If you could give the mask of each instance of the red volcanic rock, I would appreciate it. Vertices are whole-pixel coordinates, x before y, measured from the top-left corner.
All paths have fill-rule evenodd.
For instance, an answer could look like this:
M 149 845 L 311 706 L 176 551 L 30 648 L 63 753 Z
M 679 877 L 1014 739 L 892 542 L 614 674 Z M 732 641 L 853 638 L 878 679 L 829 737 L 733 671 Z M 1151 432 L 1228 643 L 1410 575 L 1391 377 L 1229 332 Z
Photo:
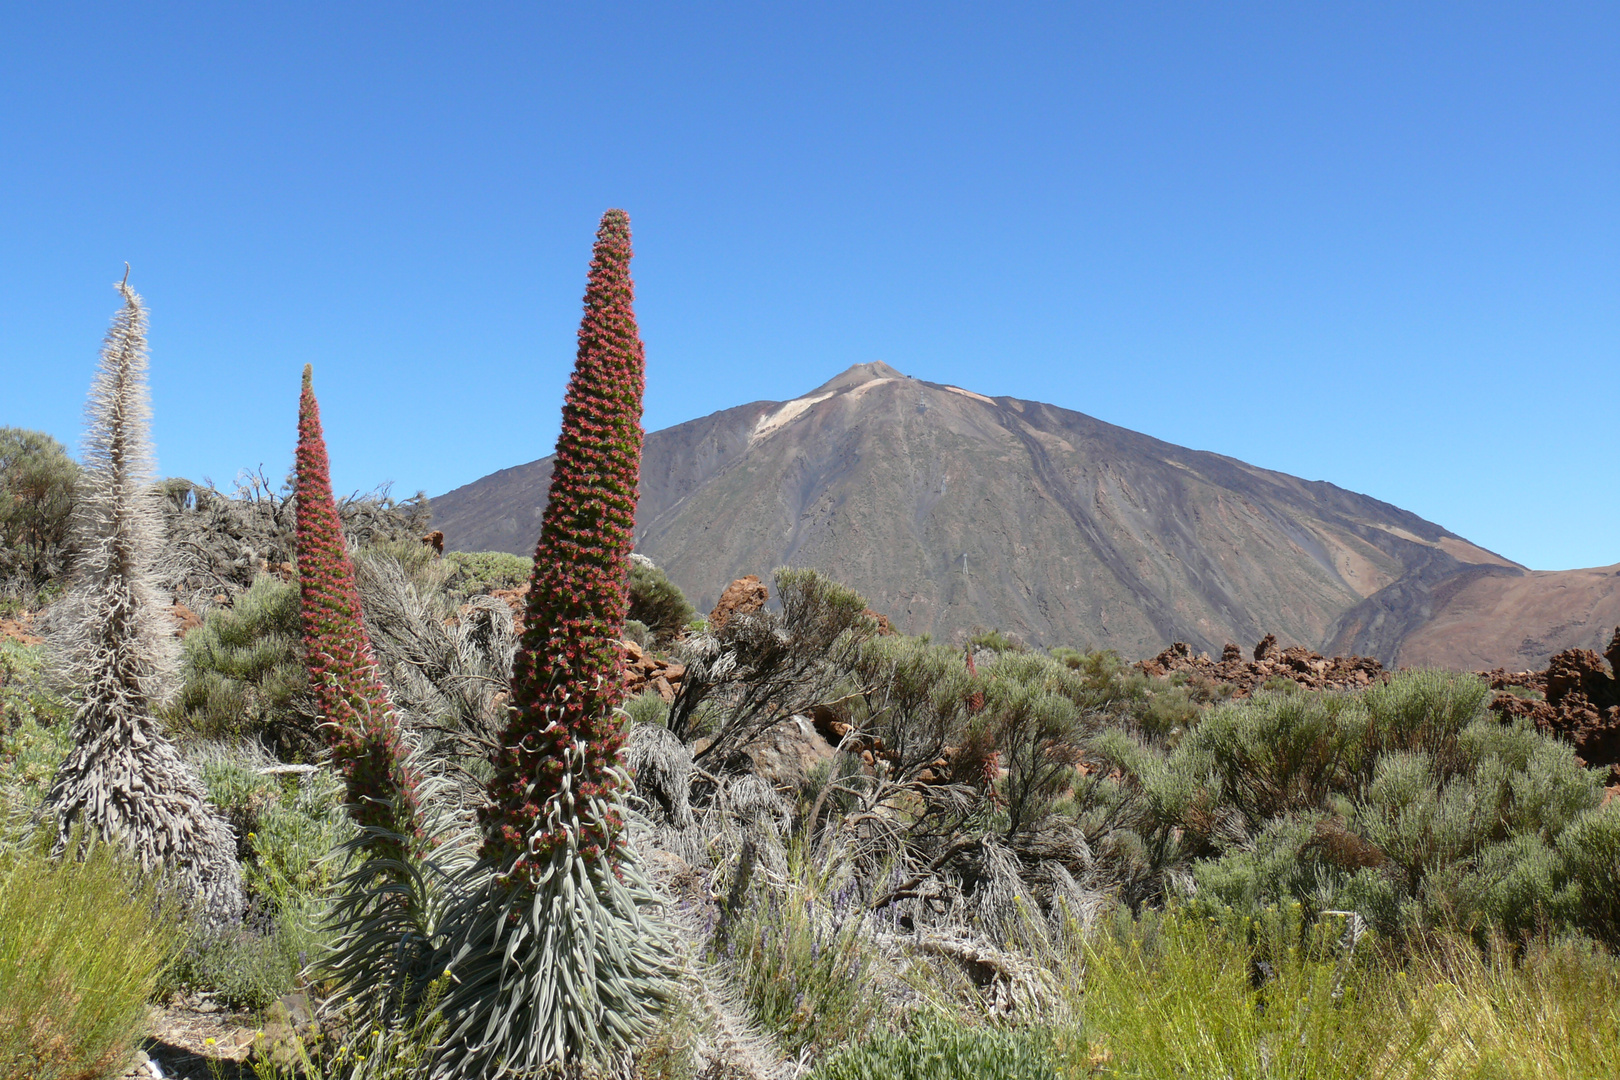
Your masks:
M 752 614 L 762 609 L 768 600 L 768 589 L 756 575 L 747 575 L 731 582 L 722 593 L 708 619 L 709 631 L 719 631 L 733 616 Z
M 1241 648 L 1234 644 L 1226 644 L 1218 663 L 1204 654 L 1193 655 L 1187 643 L 1176 642 L 1152 659 L 1139 662 L 1136 666 L 1145 673 L 1162 677 L 1175 672 L 1192 673 L 1236 688 L 1235 697 L 1247 696 L 1270 680 L 1281 677 L 1311 689 L 1351 689 L 1363 687 L 1382 680 L 1386 674 L 1380 662 L 1372 657 L 1326 657 L 1298 645 L 1277 650 L 1275 636 L 1268 634 L 1254 649 L 1255 661 L 1243 661 Z
M 684 665 L 648 653 L 634 641 L 624 640 L 619 643 L 625 655 L 624 674 L 626 699 L 633 698 L 650 689 L 656 691 L 666 703 L 672 703 L 679 692 L 686 670 Z
M 32 612 L 23 612 L 15 619 L 0 619 L 0 641 L 11 640 L 25 646 L 35 646 L 43 643 L 43 638 L 31 633 L 31 627 L 34 616 Z
M 1253 655 L 1254 661 L 1262 661 L 1266 659 L 1275 647 L 1276 643 L 1275 635 L 1268 633 L 1254 648 Z
M 888 617 L 867 607 L 862 613 L 877 624 L 877 636 L 891 636 L 896 634 Z
M 1498 692 L 1492 706 L 1500 715 L 1530 718 L 1541 731 L 1556 734 L 1572 743 L 1581 759 L 1593 767 L 1606 767 L 1620 780 L 1620 683 L 1613 672 L 1620 669 L 1620 631 L 1618 627 L 1606 653 L 1609 663 L 1592 650 L 1570 649 L 1555 655 L 1544 672 L 1505 673 L 1499 670 L 1481 673 Z M 1542 692 L 1543 701 L 1510 692 L 1510 687 Z

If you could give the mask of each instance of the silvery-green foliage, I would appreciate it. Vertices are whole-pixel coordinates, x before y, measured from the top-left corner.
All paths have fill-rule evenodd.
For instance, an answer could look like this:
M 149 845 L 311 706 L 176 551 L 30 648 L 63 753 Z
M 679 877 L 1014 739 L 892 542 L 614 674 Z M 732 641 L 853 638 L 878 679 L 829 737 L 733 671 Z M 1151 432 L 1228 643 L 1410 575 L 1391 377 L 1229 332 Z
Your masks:
M 566 835 L 542 870 L 517 880 L 509 867 L 480 862 L 462 873 L 444 921 L 443 965 L 451 981 L 441 1005 L 447 1028 L 434 1075 L 449 1080 L 469 1080 L 500 1075 L 532 1076 L 627 1049 L 648 1032 L 674 992 L 677 956 L 666 922 L 656 910 L 663 903 L 628 842 L 621 843 L 611 860 L 580 850 L 581 824 L 621 809 L 598 797 L 551 801 L 535 836 Z M 586 748 L 577 741 L 570 756 L 576 770 Z
M 333 885 L 334 900 L 325 921 L 333 936 L 331 948 L 314 966 L 321 975 L 332 978 L 344 989 L 332 1003 L 376 1026 L 398 1026 L 415 1018 L 434 979 L 440 976 L 446 915 L 456 903 L 457 889 L 475 861 L 470 848 L 471 831 L 444 811 L 447 782 L 442 778 L 428 778 L 419 789 L 424 808 L 424 837 L 414 838 L 388 834 L 375 827 L 367 828 L 333 852 L 333 858 L 348 865 L 348 872 Z M 378 851 L 405 851 L 409 855 L 402 859 L 378 855 Z M 420 769 L 420 759 L 410 765 Z
M 400 558 L 387 550 L 373 549 L 356 552 L 355 569 L 367 632 L 394 703 L 430 758 L 442 761 L 473 748 L 481 758 L 497 737 L 504 719 L 502 706 L 517 646 L 511 609 L 501 600 L 479 595 L 457 605 L 450 599 L 436 573 L 412 575 Z
M 233 605 L 210 610 L 203 624 L 186 635 L 182 648 L 181 669 L 183 681 L 171 715 L 194 733 L 209 738 L 264 738 L 285 756 L 308 756 L 321 745 L 303 657 L 297 587 L 270 574 L 261 574 Z
M 632 725 L 626 740 L 625 765 L 633 779 L 637 792 L 648 805 L 649 810 L 665 818 L 675 829 L 687 829 L 694 823 L 690 802 L 690 779 L 693 768 L 691 750 L 663 726 L 655 723 L 641 723 Z
M 124 303 L 106 339 L 88 403 L 83 476 L 75 512 L 75 559 L 70 593 L 53 631 L 55 652 L 66 678 L 79 692 L 72 728 L 74 747 L 58 773 L 47 801 L 65 846 L 77 825 L 129 847 L 147 872 L 162 870 L 174 878 L 203 926 L 214 931 L 238 921 L 244 904 L 232 830 L 208 803 L 200 780 L 165 737 L 153 711 L 166 698 L 175 654 L 167 603 L 157 584 L 164 540 L 147 427 L 150 412 L 146 394 L 145 311 L 138 296 L 120 283 Z

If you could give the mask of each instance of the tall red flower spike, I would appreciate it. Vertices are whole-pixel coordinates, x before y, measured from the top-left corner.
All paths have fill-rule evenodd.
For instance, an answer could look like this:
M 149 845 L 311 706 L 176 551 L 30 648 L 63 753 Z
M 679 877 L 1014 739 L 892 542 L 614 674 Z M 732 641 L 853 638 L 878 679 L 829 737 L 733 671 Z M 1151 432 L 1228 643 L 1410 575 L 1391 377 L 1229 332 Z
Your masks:
M 380 678 L 364 624 L 355 577 L 330 484 L 329 463 L 312 383 L 312 368 L 306 364 L 303 375 L 296 460 L 296 545 L 302 627 L 311 685 L 335 763 L 345 779 L 348 801 L 358 823 L 413 840 L 421 837 L 416 778 L 407 766 L 398 718 Z M 384 840 L 378 853 L 398 858 L 407 854 L 395 844 Z
M 623 738 L 613 713 L 623 694 L 619 638 L 628 604 L 627 575 L 632 546 L 640 460 L 644 354 L 634 315 L 629 218 L 622 210 L 609 210 L 601 219 L 589 273 L 575 369 L 567 391 L 548 501 L 536 550 L 522 638 L 514 668 L 510 718 L 494 762 L 488 805 L 482 812 L 483 854 L 516 880 L 543 872 L 556 848 L 572 840 L 587 859 L 611 856 L 623 826 L 608 797 L 624 780 L 615 767 Z M 577 810 L 595 805 L 600 811 L 582 814 Z

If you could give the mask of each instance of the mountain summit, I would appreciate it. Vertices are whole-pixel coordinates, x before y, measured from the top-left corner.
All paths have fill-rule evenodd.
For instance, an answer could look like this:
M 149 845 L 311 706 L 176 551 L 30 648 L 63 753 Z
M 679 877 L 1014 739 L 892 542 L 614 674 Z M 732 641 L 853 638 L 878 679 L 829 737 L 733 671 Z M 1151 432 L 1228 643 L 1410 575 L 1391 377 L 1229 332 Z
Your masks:
M 1150 438 L 1067 409 L 918 380 L 878 362 L 859 364 L 793 401 L 749 403 L 649 434 L 644 445 L 636 548 L 656 561 L 703 611 L 735 577 L 787 565 L 815 567 L 858 590 L 904 632 L 943 635 L 979 626 L 1015 631 L 1035 644 L 1111 647 L 1128 656 L 1148 656 L 1175 640 L 1218 653 L 1224 642 L 1252 643 L 1268 632 L 1303 644 L 1397 660 L 1403 640 L 1431 619 L 1439 593 L 1486 579 L 1523 577 L 1527 570 L 1411 513 L 1362 495 Z M 432 500 L 436 526 L 454 549 L 532 552 L 549 483 L 550 457 L 493 474 Z

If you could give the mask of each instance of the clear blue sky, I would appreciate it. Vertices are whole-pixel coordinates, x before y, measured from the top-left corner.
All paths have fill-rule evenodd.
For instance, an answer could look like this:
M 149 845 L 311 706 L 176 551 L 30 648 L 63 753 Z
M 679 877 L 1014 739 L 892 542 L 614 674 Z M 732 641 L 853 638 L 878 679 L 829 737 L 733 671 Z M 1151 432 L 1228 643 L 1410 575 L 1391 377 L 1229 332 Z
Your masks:
M 441 491 L 552 450 L 595 222 L 610 205 L 631 212 L 651 430 L 749 400 L 794 397 L 855 362 L 881 359 L 916 377 L 1051 402 L 1160 437 L 1376 495 L 1540 570 L 1620 562 L 1620 5 L 930 4 L 5 4 L 0 25 L 0 424 L 43 428 L 76 447 L 84 398 L 125 260 L 151 308 L 155 439 L 162 471 L 227 484 L 243 466 L 283 475 L 291 460 L 300 367 L 314 363 L 338 487 Z

